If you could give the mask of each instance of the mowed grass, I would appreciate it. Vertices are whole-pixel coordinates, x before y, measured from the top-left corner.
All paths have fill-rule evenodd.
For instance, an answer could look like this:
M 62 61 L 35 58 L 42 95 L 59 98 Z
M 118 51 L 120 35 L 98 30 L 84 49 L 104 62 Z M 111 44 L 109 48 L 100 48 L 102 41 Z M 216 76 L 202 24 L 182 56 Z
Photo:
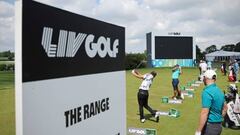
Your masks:
M 14 64 L 14 61 L 0 61 L 0 64 Z
M 127 103 L 127 127 L 146 128 L 152 128 L 157 130 L 158 135 L 193 135 L 198 124 L 199 114 L 201 107 L 201 102 L 200 95 L 202 90 L 204 86 L 202 85 L 196 90 L 195 94 L 195 98 L 186 98 L 183 104 L 179 105 L 169 104 L 165 104 L 161 103 L 161 98 L 164 96 L 172 96 L 171 75 L 171 68 L 158 68 L 156 69 L 144 69 L 138 70 L 142 73 L 146 73 L 154 70 L 158 72 L 158 76 L 154 80 L 153 84 L 150 90 L 149 105 L 154 109 L 163 111 L 167 111 L 171 108 L 177 109 L 181 112 L 181 116 L 178 118 L 173 118 L 164 116 L 160 117 L 159 123 L 152 121 L 148 120 L 144 123 L 140 123 L 139 118 L 137 99 L 136 95 L 141 81 L 131 75 L 131 71 L 126 71 Z M 0 135 L 15 135 L 15 119 L 14 86 L 14 72 L 0 72 Z M 183 68 L 183 73 L 180 78 L 180 83 L 185 85 L 189 81 L 197 78 L 198 73 L 198 69 L 192 68 Z M 221 75 L 218 71 L 218 76 L 217 85 L 223 90 L 227 88 L 228 83 L 226 77 Z M 222 135 L 239 135 L 240 131 L 236 130 L 226 129 L 224 127 Z M 149 115 L 149 112 L 145 111 L 145 115 Z M 153 117 L 149 119 L 155 120 Z
M 0 57 L 0 61 L 8 61 L 8 57 Z
M 159 123 L 154 122 L 155 118 L 151 118 L 144 123 L 140 123 L 139 118 L 139 113 L 138 109 L 137 96 L 138 88 L 142 81 L 138 79 L 131 75 L 131 71 L 126 71 L 127 97 L 127 128 L 131 127 L 140 128 L 147 128 L 156 129 L 158 135 L 190 135 L 194 134 L 199 122 L 199 115 L 201 108 L 201 92 L 204 87 L 203 84 L 195 90 L 195 98 L 185 98 L 183 104 L 167 104 L 161 103 L 161 97 L 166 96 L 172 97 L 173 93 L 171 82 L 171 68 L 157 68 L 155 69 L 139 69 L 140 73 L 146 73 L 154 70 L 158 72 L 157 76 L 154 80 L 149 92 L 149 105 L 154 109 L 162 111 L 168 111 L 171 107 L 179 110 L 181 114 L 180 118 L 176 118 L 164 116 L 160 117 Z M 180 78 L 180 85 L 186 85 L 188 81 L 196 80 L 198 76 L 199 70 L 196 68 L 183 68 L 183 73 Z M 226 90 L 228 84 L 226 76 L 224 76 L 217 70 L 218 77 L 217 84 L 222 90 Z M 234 130 L 223 128 L 222 135 L 240 135 L 240 130 Z M 145 115 L 149 116 L 151 114 L 146 110 L 144 110 Z
M 0 72 L 0 135 L 15 135 L 15 105 L 14 101 L 15 97 L 14 86 L 14 72 Z

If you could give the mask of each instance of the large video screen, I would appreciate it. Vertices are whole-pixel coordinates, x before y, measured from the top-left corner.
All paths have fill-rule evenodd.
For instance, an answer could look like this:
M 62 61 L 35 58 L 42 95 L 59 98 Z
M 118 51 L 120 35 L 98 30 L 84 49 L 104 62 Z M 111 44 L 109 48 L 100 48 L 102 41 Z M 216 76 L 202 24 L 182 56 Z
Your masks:
M 165 36 L 155 36 L 155 59 L 192 59 L 193 57 L 193 41 L 192 37 L 183 37 Z

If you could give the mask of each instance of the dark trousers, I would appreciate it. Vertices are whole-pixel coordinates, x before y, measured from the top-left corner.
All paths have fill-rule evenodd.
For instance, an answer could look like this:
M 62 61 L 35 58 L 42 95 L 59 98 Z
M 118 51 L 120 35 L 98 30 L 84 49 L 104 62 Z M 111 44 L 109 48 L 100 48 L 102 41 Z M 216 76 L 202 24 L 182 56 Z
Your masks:
M 204 127 L 202 131 L 202 134 L 200 135 L 220 135 L 222 131 L 222 127 L 221 123 L 209 123 L 207 122 Z
M 153 110 L 148 104 L 148 97 L 149 95 L 147 90 L 142 90 L 140 89 L 138 93 L 138 99 L 139 109 L 140 115 L 140 119 L 144 119 L 144 112 L 143 107 L 147 109 L 152 115 L 155 115 L 156 111 Z
M 227 72 L 225 67 L 223 71 L 225 76 L 226 76 L 226 74 Z
M 179 79 L 172 79 L 172 85 L 174 90 L 178 90 Z

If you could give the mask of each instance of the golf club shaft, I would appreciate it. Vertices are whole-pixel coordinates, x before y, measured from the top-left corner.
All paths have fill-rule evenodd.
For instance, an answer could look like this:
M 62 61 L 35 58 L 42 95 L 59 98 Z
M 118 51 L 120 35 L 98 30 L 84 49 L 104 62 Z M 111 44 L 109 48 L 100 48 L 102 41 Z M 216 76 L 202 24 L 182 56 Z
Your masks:
M 142 62 L 142 60 L 136 67 L 135 69 L 139 68 L 141 66 Z

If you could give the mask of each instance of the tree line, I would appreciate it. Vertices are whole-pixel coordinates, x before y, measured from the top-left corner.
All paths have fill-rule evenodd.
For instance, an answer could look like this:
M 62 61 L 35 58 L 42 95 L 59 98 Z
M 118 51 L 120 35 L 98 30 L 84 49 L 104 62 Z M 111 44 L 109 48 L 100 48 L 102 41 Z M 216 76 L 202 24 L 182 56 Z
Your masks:
M 234 44 L 230 44 L 224 45 L 219 49 L 217 49 L 216 45 L 211 45 L 208 47 L 203 51 L 201 51 L 201 50 L 198 46 L 197 44 L 196 48 L 196 57 L 197 61 L 202 60 L 200 59 L 204 59 L 205 54 L 211 53 L 217 51 L 221 50 L 225 51 L 240 52 L 240 43 L 239 41 L 236 45 Z
M 128 70 L 136 68 L 138 65 L 139 64 L 140 64 L 138 68 L 145 68 L 147 66 L 145 62 L 141 63 L 142 61 L 146 61 L 147 60 L 147 56 L 146 51 L 143 53 L 129 53 L 125 55 L 125 69 Z
M 0 71 L 13 71 L 15 69 L 15 65 L 13 61 L 14 59 L 15 53 L 10 51 L 11 50 L 7 51 L 0 52 Z
M 133 69 L 142 61 L 146 61 L 147 60 L 147 56 L 146 51 L 143 53 L 127 53 L 125 56 L 125 68 L 126 70 Z M 207 54 L 213 52 L 217 51 L 220 49 L 217 49 L 216 45 L 211 45 L 208 47 L 203 51 L 200 49 L 198 45 L 196 45 L 196 61 L 198 62 L 202 59 L 204 59 L 206 53 Z M 220 50 L 226 51 L 229 51 L 240 52 L 240 43 L 239 41 L 236 45 L 232 44 L 228 44 L 221 47 Z M 14 56 L 15 56 L 14 52 L 8 51 L 3 51 L 5 52 L 0 52 L 0 58 L 8 58 L 6 59 L 10 61 L 14 60 Z M 139 68 L 143 68 L 147 66 L 146 63 L 142 63 L 139 67 Z M 4 69 L 14 69 L 14 67 L 9 67 L 5 66 Z
M 141 61 L 145 60 L 145 61 L 147 60 L 147 56 L 146 51 L 143 53 L 127 53 L 125 57 L 125 69 L 127 70 L 135 68 Z M 216 45 L 211 45 L 208 47 L 203 51 L 200 49 L 198 45 L 196 45 L 196 62 L 200 62 L 198 61 L 205 59 L 205 54 L 207 54 L 213 52 L 218 51 L 219 49 L 217 49 Z M 227 51 L 229 51 L 240 52 L 240 43 L 239 41 L 236 45 L 232 44 L 223 45 L 220 49 L 220 50 Z M 146 63 L 142 63 L 139 68 L 143 68 L 147 66 Z
M 0 52 L 0 57 L 2 58 L 1 61 L 6 60 L 13 61 L 15 56 L 15 53 L 10 51 L 11 50 L 7 51 Z M 4 58 L 5 58 L 5 59 L 4 60 Z

